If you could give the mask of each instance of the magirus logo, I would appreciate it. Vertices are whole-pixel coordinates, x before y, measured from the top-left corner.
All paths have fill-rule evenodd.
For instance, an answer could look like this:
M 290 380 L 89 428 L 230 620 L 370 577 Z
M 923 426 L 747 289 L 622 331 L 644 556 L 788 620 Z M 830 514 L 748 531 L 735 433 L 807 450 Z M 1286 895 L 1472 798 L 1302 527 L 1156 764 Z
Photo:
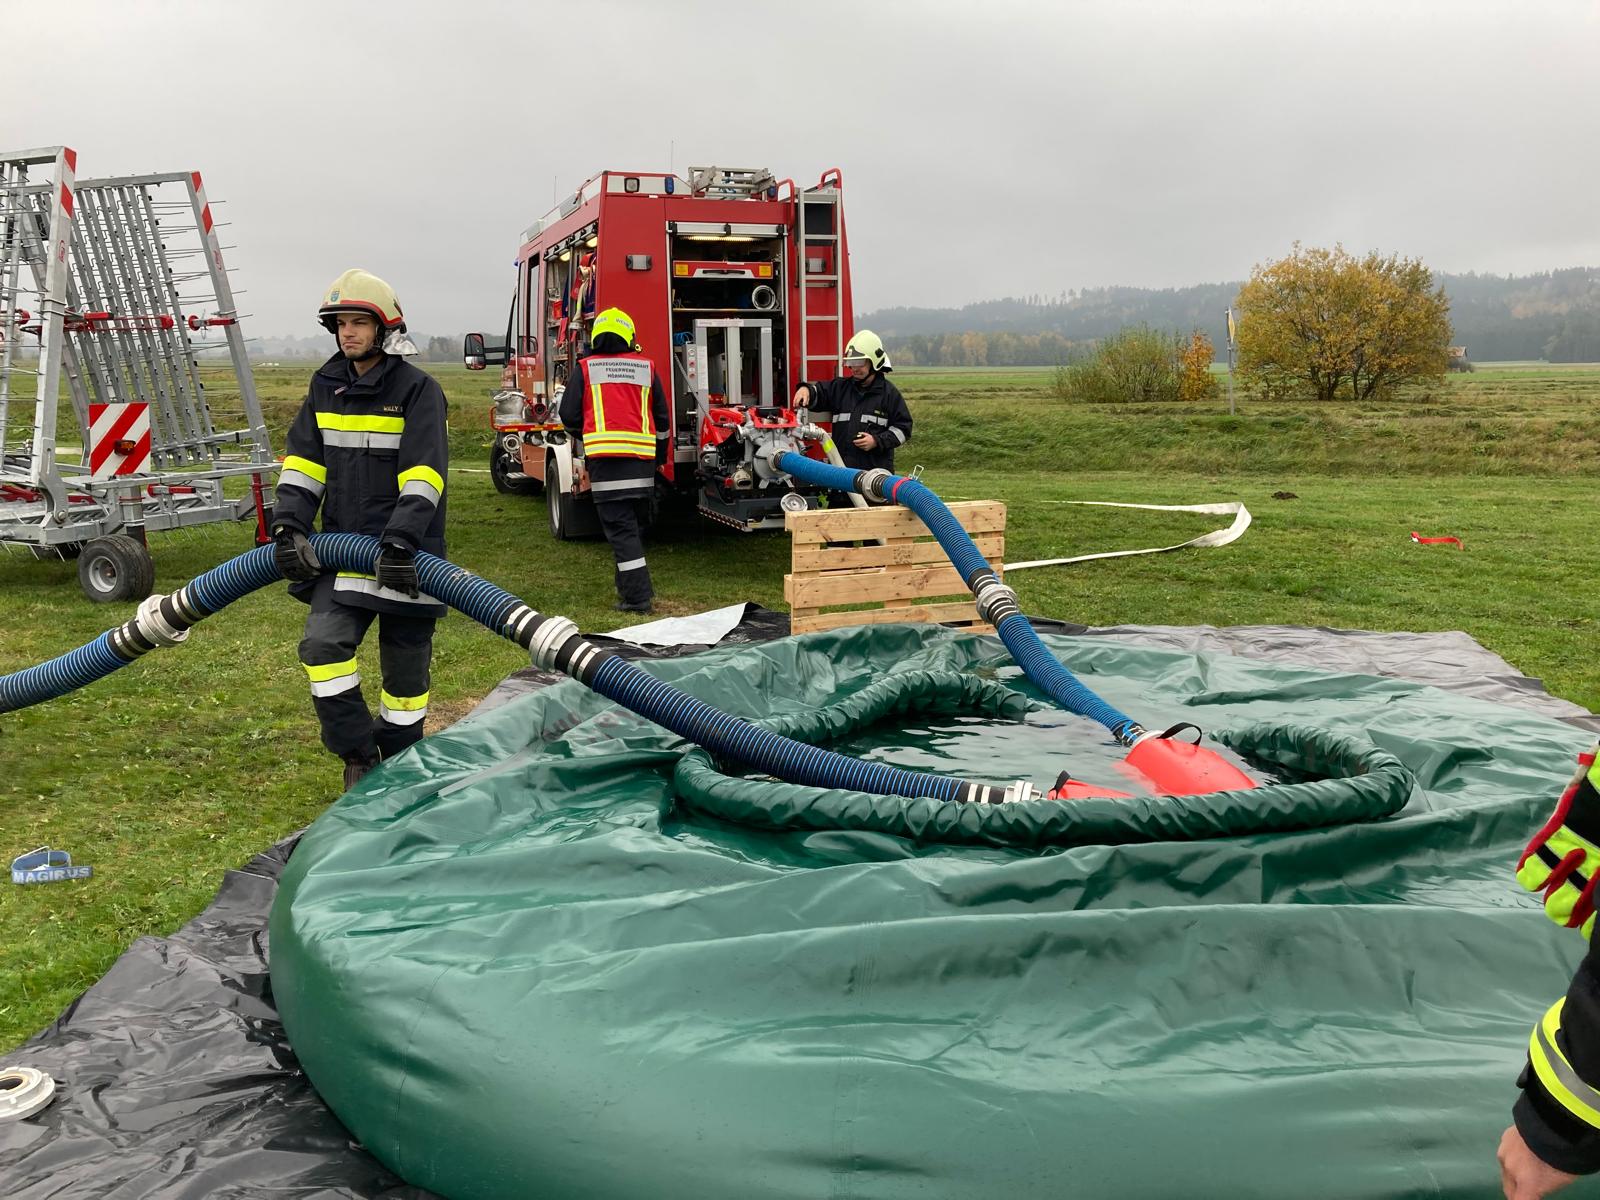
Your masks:
M 18 856 L 11 862 L 11 878 L 13 883 L 20 884 L 42 883 L 91 878 L 93 867 L 85 865 L 74 866 L 69 852 L 42 847 Z

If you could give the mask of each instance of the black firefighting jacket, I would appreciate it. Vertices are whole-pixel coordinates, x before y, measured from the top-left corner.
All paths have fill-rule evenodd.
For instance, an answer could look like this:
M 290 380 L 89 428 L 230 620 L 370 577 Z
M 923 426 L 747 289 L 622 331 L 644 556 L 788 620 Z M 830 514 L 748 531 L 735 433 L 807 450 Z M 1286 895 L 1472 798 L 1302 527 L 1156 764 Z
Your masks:
M 314 373 L 307 396 L 288 431 L 285 456 L 276 494 L 273 523 L 309 535 L 320 507 L 323 532 L 358 532 L 443 556 L 445 549 L 445 484 L 448 471 L 446 400 L 437 380 L 397 356 L 387 355 L 363 376 L 339 353 Z M 377 586 L 374 578 L 341 572 L 335 583 L 335 597 L 341 602 L 382 612 L 442 616 L 445 607 L 425 595 L 420 601 Z M 291 594 L 307 600 L 312 584 L 292 585 Z
M 893 470 L 895 449 L 911 440 L 912 417 L 902 395 L 883 372 L 874 372 L 862 388 L 849 376 L 807 384 L 813 398 L 810 406 L 813 420 L 832 420 L 832 437 L 846 466 L 854 469 L 877 468 Z M 872 434 L 877 444 L 870 452 L 854 447 L 854 440 L 861 433 Z
M 1548 1164 L 1569 1173 L 1586 1174 L 1600 1171 L 1600 953 L 1593 942 L 1573 977 L 1566 997 L 1543 1016 L 1531 1035 L 1529 1059 L 1519 1083 L 1524 1092 L 1512 1110 L 1515 1124 L 1531 1150 Z

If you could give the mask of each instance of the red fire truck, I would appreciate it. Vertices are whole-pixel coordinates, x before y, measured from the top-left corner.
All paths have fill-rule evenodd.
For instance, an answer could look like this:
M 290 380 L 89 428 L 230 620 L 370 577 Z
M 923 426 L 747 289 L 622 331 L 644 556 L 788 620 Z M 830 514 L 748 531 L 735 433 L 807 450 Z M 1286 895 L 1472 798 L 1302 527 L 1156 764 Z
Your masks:
M 469 369 L 503 368 L 491 411 L 495 439 L 489 462 L 494 485 L 504 493 L 547 496 L 551 533 L 560 540 L 600 533 L 591 498 L 574 490 L 573 449 L 560 426 L 557 410 L 568 373 L 586 345 L 594 313 L 617 306 L 634 318 L 637 342 L 670 394 L 671 448 L 657 495 L 691 495 L 704 515 L 744 530 L 782 526 L 782 510 L 816 506 L 817 496 L 771 468 L 773 443 L 802 449 L 809 414 L 791 409 L 789 399 L 799 382 L 840 374 L 843 349 L 854 331 L 840 172 L 832 168 L 805 189 L 762 168 L 691 168 L 688 180 L 664 173 L 605 171 L 591 179 L 523 234 L 516 258 L 516 285 L 502 345 L 486 345 L 483 334 L 468 334 L 464 354 Z M 805 452 L 822 457 L 821 443 L 813 436 Z

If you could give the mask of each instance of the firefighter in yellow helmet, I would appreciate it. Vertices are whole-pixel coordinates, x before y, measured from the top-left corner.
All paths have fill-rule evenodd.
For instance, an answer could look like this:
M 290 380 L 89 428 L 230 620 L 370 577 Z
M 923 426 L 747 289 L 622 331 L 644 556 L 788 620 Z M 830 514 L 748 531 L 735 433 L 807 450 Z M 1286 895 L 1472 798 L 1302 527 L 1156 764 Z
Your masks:
M 324 746 L 345 762 L 344 783 L 348 789 L 382 757 L 392 756 L 421 738 L 428 704 L 433 630 L 446 607 L 420 590 L 415 558 L 419 549 L 443 556 L 447 465 L 446 400 L 438 382 L 404 359 L 415 354 L 395 292 L 383 279 L 357 268 L 342 274 L 326 290 L 317 319 L 337 340 L 337 352 L 313 374 L 307 396 L 289 429 L 272 522 L 276 562 L 295 596 L 311 606 L 298 654 L 306 671 Z M 357 532 L 380 539 L 374 574 L 325 571 L 308 539 L 320 509 L 322 532 Z M 378 620 L 382 682 L 376 719 L 363 697 L 355 652 L 374 619 Z
M 652 610 L 653 591 L 641 533 L 648 522 L 656 472 L 669 449 L 670 423 L 666 394 L 649 358 L 637 349 L 634 323 L 626 312 L 614 307 L 598 312 L 590 329 L 590 351 L 577 361 L 560 400 L 559 413 L 562 425 L 581 450 L 599 521 L 614 555 L 618 611 L 646 613 Z
M 869 330 L 860 330 L 848 341 L 844 356 L 845 376 L 818 382 L 803 383 L 794 391 L 794 403 L 810 407 L 814 420 L 832 421 L 832 435 L 846 467 L 893 469 L 894 450 L 910 440 L 913 420 L 903 397 L 886 375 L 893 369 L 880 338 Z

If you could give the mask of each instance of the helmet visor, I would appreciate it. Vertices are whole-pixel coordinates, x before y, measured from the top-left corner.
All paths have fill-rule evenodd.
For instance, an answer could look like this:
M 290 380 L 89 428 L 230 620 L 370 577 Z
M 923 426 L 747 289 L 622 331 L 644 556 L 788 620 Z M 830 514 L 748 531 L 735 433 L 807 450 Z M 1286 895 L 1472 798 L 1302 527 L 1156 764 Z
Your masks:
M 863 355 L 846 355 L 843 360 L 843 365 L 848 369 L 870 365 L 870 361 L 868 357 Z

